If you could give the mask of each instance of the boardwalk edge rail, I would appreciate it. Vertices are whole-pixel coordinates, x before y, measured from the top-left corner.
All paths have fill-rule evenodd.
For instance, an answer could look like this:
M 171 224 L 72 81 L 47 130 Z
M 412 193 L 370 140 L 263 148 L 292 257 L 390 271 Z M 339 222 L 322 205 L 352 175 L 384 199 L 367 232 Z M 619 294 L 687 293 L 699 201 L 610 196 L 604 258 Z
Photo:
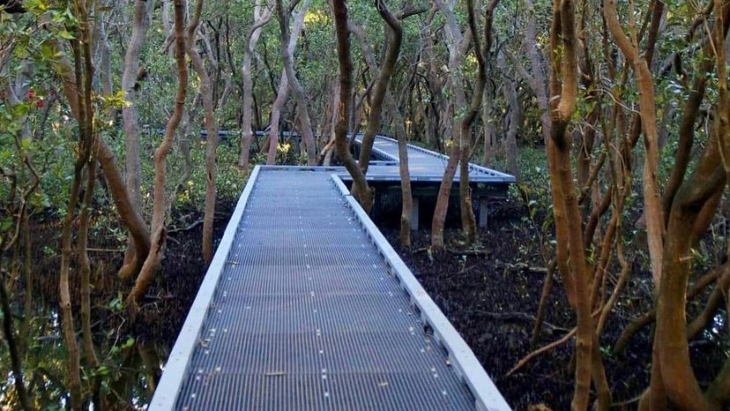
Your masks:
M 476 171 L 493 177 L 497 182 L 514 183 L 516 182 L 516 178 L 509 174 L 474 164 L 469 163 L 469 170 Z M 447 155 L 435 152 L 431 150 L 412 144 L 408 143 L 408 147 L 412 149 L 438 158 L 446 163 L 449 157 Z M 390 158 L 392 161 L 399 162 L 399 159 L 376 147 L 372 147 L 372 151 L 377 153 L 382 156 Z M 399 142 L 396 139 L 383 135 L 378 134 L 376 137 L 384 140 L 388 140 L 396 144 Z M 358 134 L 357 137 L 362 139 L 362 134 Z M 361 144 L 361 140 L 356 140 L 358 144 Z
M 332 175 L 331 179 L 338 188 L 359 220 L 361 225 L 379 251 L 389 270 L 400 282 L 405 292 L 410 296 L 411 302 L 420 312 L 422 321 L 431 327 L 435 339 L 446 349 L 452 366 L 465 382 L 475 399 L 476 411 L 512 411 L 509 406 L 470 348 L 425 290 L 397 253 L 370 218 L 337 175 Z
M 182 382 L 192 357 L 195 346 L 199 343 L 199 338 L 203 323 L 208 314 L 208 310 L 233 243 L 241 219 L 247 203 L 260 171 L 260 166 L 256 166 L 250 175 L 248 181 L 231 217 L 212 261 L 201 284 L 197 295 L 192 305 L 178 337 L 165 365 L 163 373 L 152 400 L 149 409 L 158 411 L 174 409 Z

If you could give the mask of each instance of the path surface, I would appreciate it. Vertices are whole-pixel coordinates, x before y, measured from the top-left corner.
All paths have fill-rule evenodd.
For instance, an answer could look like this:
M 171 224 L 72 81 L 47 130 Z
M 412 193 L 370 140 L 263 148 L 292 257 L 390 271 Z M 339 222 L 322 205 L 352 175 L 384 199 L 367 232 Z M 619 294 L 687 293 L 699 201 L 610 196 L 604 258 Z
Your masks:
M 149 410 L 473 410 L 506 410 L 510 409 L 463 340 L 352 197 L 333 169 L 257 167 L 251 176 L 169 358 Z
M 448 157 L 420 147 L 408 144 L 408 153 L 409 171 L 412 181 L 441 181 Z M 377 135 L 374 141 L 373 148 L 373 155 L 391 163 L 387 165 L 374 164 L 368 167 L 368 179 L 381 181 L 386 180 L 400 180 L 398 165 L 398 145 L 397 140 L 385 136 Z M 471 183 L 511 183 L 515 182 L 514 176 L 470 163 L 469 170 L 469 177 Z M 362 135 L 357 135 L 355 141 L 359 144 L 362 139 Z M 459 180 L 459 171 L 457 167 L 455 181 Z M 348 178 L 350 176 L 342 176 Z

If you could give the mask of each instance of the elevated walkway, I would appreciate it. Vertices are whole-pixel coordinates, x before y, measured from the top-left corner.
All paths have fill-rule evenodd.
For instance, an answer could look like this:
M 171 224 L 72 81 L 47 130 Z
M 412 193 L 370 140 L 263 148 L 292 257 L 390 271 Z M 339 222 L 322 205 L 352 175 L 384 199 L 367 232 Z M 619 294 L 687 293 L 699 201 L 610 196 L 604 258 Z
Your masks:
M 239 201 L 167 363 L 149 410 L 482 410 L 505 411 L 510 409 L 475 356 L 355 200 L 351 197 L 336 168 L 258 167 L 254 170 Z

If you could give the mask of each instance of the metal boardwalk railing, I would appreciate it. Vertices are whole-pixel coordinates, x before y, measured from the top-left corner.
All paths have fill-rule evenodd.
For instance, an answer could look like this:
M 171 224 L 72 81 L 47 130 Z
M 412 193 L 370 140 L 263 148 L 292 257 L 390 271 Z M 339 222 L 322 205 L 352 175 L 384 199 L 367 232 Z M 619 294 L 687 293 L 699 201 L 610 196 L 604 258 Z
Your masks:
M 239 201 L 167 363 L 149 410 L 488 410 L 501 411 L 510 409 L 467 345 L 346 189 L 334 168 L 256 167 Z
M 443 155 L 421 147 L 409 144 L 408 151 L 409 172 L 413 181 L 441 181 L 448 160 L 447 156 Z M 397 166 L 387 165 L 371 165 L 368 170 L 368 180 L 400 180 L 399 171 L 397 165 L 398 159 L 398 143 L 395 139 L 377 134 L 373 144 L 373 151 L 374 155 L 387 161 L 394 162 Z M 469 180 L 474 183 L 512 183 L 516 181 L 514 176 L 491 169 L 473 164 L 469 164 Z M 355 136 L 356 143 L 360 144 L 363 136 L 360 134 Z M 457 167 L 455 179 L 459 180 L 459 171 Z

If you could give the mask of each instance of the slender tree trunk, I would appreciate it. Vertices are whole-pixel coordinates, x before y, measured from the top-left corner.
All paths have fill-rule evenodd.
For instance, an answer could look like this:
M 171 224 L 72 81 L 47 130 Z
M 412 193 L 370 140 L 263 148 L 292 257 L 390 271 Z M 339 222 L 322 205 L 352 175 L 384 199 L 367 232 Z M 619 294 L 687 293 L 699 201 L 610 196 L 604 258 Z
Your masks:
M 527 50 L 532 70 L 530 80 L 525 79 L 531 87 L 536 96 L 541 115 L 540 116 L 544 143 L 547 144 L 550 137 L 550 122 L 548 98 L 548 92 L 546 86 L 546 80 L 544 72 L 544 59 L 537 46 L 538 43 L 537 34 L 535 12 L 535 7 L 532 0 L 525 0 L 525 5 L 528 12 L 528 19 L 523 43 Z
M 202 0 L 197 0 L 194 16 L 189 24 L 186 43 L 187 53 L 191 60 L 192 65 L 200 80 L 200 93 L 204 109 L 204 115 L 207 132 L 205 163 L 206 163 L 206 189 L 203 224 L 202 252 L 205 263 L 209 265 L 214 255 L 213 238 L 213 228 L 217 190 L 216 183 L 217 170 L 216 166 L 217 148 L 219 140 L 218 130 L 210 78 L 206 70 L 201 57 L 194 45 L 199 20 L 202 9 Z
M 293 47 L 282 47 L 282 54 L 284 69 L 290 85 L 290 90 L 296 100 L 298 107 L 298 114 L 301 130 L 301 136 L 307 152 L 308 165 L 312 166 L 316 164 L 316 150 L 312 127 L 306 100 L 304 89 L 298 79 L 294 70 L 293 57 Z M 289 30 L 288 17 L 283 9 L 282 0 L 275 0 L 281 33 L 282 44 L 289 44 L 296 43 L 296 39 L 291 40 L 291 34 Z M 295 16 L 294 27 L 296 32 L 302 25 L 307 11 L 312 0 L 304 0 L 299 10 Z
M 290 89 L 289 77 L 284 69 L 282 72 L 279 87 L 277 92 L 277 96 L 272 107 L 271 112 L 268 153 L 267 158 L 267 165 L 274 165 L 276 161 L 277 148 L 279 133 L 279 125 L 281 112 L 289 97 Z M 302 6 L 294 19 L 294 24 L 291 30 L 288 46 L 285 51 L 289 56 L 293 55 L 300 34 L 303 29 L 304 16 L 308 8 L 309 0 L 307 0 L 306 4 Z
M 186 42 L 184 30 L 184 21 L 185 9 L 184 0 L 174 0 L 175 20 L 175 58 L 177 66 L 179 85 L 175 101 L 175 108 L 172 116 L 168 122 L 163 140 L 155 152 L 154 159 L 155 171 L 154 194 L 152 225 L 152 247 L 136 280 L 135 285 L 128 296 L 126 302 L 132 311 L 136 311 L 136 303 L 144 294 L 150 285 L 159 266 L 163 254 L 166 239 L 165 218 L 165 209 L 166 199 L 165 192 L 166 158 L 172 146 L 175 132 L 183 113 L 188 79 L 187 65 L 185 60 Z
M 496 134 L 496 130 L 494 124 L 492 92 L 485 87 L 485 94 L 487 94 L 483 107 L 482 113 L 483 133 L 483 150 L 482 165 L 489 168 L 492 164 L 492 159 Z
M 497 64 L 502 74 L 502 79 L 503 83 L 502 88 L 505 99 L 508 104 L 508 115 L 504 116 L 508 124 L 504 143 L 505 147 L 505 154 L 507 161 L 507 170 L 519 180 L 520 176 L 519 168 L 517 162 L 517 134 L 522 123 L 522 114 L 516 87 L 513 81 L 506 75 L 507 69 L 504 53 L 499 53 L 497 59 Z
M 98 23 L 99 29 L 99 35 L 98 44 L 100 59 L 99 76 L 103 95 L 110 96 L 113 94 L 113 83 L 111 63 L 111 49 L 106 28 L 107 24 L 106 20 L 101 19 Z M 110 108 L 107 114 L 110 121 L 115 121 L 116 109 Z
M 382 0 L 376 0 L 376 6 L 381 16 L 388 26 L 388 43 L 384 58 L 371 96 L 370 109 L 368 116 L 367 125 L 362 140 L 359 161 L 359 166 L 366 175 L 371 155 L 375 137 L 380 128 L 381 120 L 381 114 L 386 93 L 398 59 L 402 42 L 402 31 L 401 22 L 394 17 Z
M 268 140 L 269 142 L 267 158 L 267 165 L 275 165 L 276 161 L 277 150 L 279 134 L 279 128 L 281 112 L 289 97 L 289 89 L 288 78 L 282 70 L 281 78 L 276 98 L 272 106 Z
M 2 325 L 4 341 L 7 345 L 10 356 L 14 387 L 18 396 L 18 401 L 23 410 L 30 411 L 35 409 L 32 404 L 29 398 L 28 391 L 25 384 L 19 345 L 15 332 L 14 323 L 14 316 L 10 304 L 10 299 L 6 284 L 5 274 L 0 273 L 0 305 L 3 314 Z M 0 250 L 4 250 L 5 246 L 4 241 L 0 244 Z M 3 253 L 0 253 L 1 260 Z
M 474 49 L 478 66 L 477 80 L 473 92 L 470 104 L 461 122 L 460 153 L 460 180 L 459 184 L 460 198 L 460 208 L 462 224 L 462 231 L 464 232 L 467 244 L 473 244 L 476 240 L 477 226 L 472 204 L 471 190 L 469 186 L 469 166 L 472 150 L 472 128 L 480 112 L 482 104 L 487 77 L 487 65 L 486 56 L 491 48 L 491 34 L 494 11 L 500 0 L 493 0 L 486 6 L 483 36 L 480 40 L 477 24 L 477 11 L 473 0 L 467 0 L 468 10 L 468 21 L 474 44 Z
M 243 89 L 242 137 L 241 144 L 241 153 L 239 163 L 239 167 L 244 168 L 248 166 L 251 141 L 253 137 L 252 122 L 253 83 L 252 66 L 252 62 L 253 54 L 260 37 L 262 28 L 270 21 L 272 16 L 273 4 L 272 0 L 267 0 L 264 6 L 261 0 L 256 0 L 254 6 L 254 22 L 244 42 L 246 46 L 244 50 L 242 71 Z
M 386 99 L 386 103 L 390 108 L 388 109 L 395 113 L 395 133 L 398 141 L 399 153 L 399 173 L 401 182 L 402 204 L 400 223 L 400 243 L 401 247 L 409 248 L 411 245 L 411 230 L 412 222 L 413 198 L 409 168 L 408 152 L 407 145 L 407 135 L 402 117 L 396 105 L 393 97 L 389 94 Z M 414 224 L 418 226 L 418 220 Z
M 80 268 L 81 320 L 81 328 L 83 339 L 83 349 L 87 366 L 94 371 L 100 366 L 93 340 L 91 321 L 91 263 L 88 254 L 88 235 L 90 216 L 94 191 L 96 183 L 97 163 L 94 159 L 87 162 L 87 180 L 79 216 L 78 239 L 78 260 Z M 98 408 L 103 409 L 100 392 L 101 376 L 94 375 L 90 380 L 93 397 Z
M 589 274 L 586 262 L 581 226 L 582 221 L 573 180 L 571 161 L 571 143 L 569 126 L 575 109 L 578 88 L 577 51 L 577 40 L 575 20 L 575 6 L 572 0 L 555 0 L 551 33 L 551 55 L 553 59 L 550 84 L 551 102 L 551 137 L 548 145 L 549 161 L 558 248 L 558 265 L 563 275 L 571 278 L 565 285 L 569 295 L 573 294 L 573 302 L 577 315 L 575 387 L 571 408 L 574 411 L 585 411 L 588 407 L 592 372 L 595 368 L 593 354 L 593 342 L 595 338 L 590 302 Z
M 392 14 L 382 0 L 377 0 L 376 5 L 379 12 L 389 29 L 389 39 L 386 53 L 375 88 L 368 125 L 363 138 L 362 149 L 359 162 L 361 167 L 367 169 L 370 155 L 364 155 L 364 150 L 371 150 L 375 135 L 380 127 L 380 116 L 384 99 L 386 105 L 393 116 L 396 136 L 398 142 L 399 172 L 401 180 L 402 206 L 400 222 L 400 243 L 402 247 L 411 247 L 411 221 L 413 202 L 408 161 L 407 137 L 402 116 L 394 98 L 389 89 L 389 85 L 400 51 L 403 33 L 401 21 Z M 365 140 L 372 133 L 371 140 L 367 146 Z
M 657 181 L 659 155 L 658 148 L 658 137 L 653 78 L 646 59 L 639 56 L 638 45 L 632 43 L 624 33 L 618 20 L 615 0 L 604 0 L 604 14 L 607 25 L 614 39 L 629 63 L 633 65 L 637 78 L 640 104 L 641 122 L 644 134 L 645 148 L 645 157 L 643 173 L 644 215 L 646 219 L 649 250 L 655 287 L 659 288 L 662 269 L 663 249 L 664 220 Z M 664 3 L 660 1 L 655 4 L 655 7 L 662 7 Z M 634 29 L 632 24 L 630 29 Z
M 365 176 L 354 160 L 349 150 L 349 145 L 347 139 L 351 106 L 352 84 L 352 74 L 353 70 L 351 57 L 348 24 L 348 11 L 344 0 L 333 0 L 333 8 L 337 40 L 337 49 L 340 84 L 340 105 L 338 109 L 338 121 L 336 129 L 336 148 L 338 156 L 353 179 L 353 191 L 359 194 L 356 198 L 365 211 L 369 212 L 372 206 L 373 194 L 367 183 Z
M 84 348 L 89 364 L 93 368 L 98 367 L 98 362 L 92 338 L 91 325 L 91 264 L 89 259 L 87 250 L 88 244 L 88 232 L 93 195 L 96 179 L 96 161 L 90 161 L 88 165 L 87 180 L 79 221 L 78 246 L 78 250 L 81 279 L 81 310 L 82 328 Z
M 181 126 L 178 134 L 177 145 L 183 160 L 181 174 L 180 178 L 177 185 L 176 194 L 181 194 L 190 188 L 186 185 L 192 173 L 193 165 L 191 150 L 191 137 L 190 139 L 192 125 L 196 120 L 195 112 L 191 109 L 184 111 L 181 121 Z M 197 106 L 200 98 L 198 94 L 189 107 L 193 108 Z M 174 199 L 171 200 L 170 209 L 174 206 Z M 176 199 L 179 196 L 175 195 Z
M 334 151 L 335 151 L 336 133 L 336 129 L 338 118 L 336 114 L 336 111 L 340 104 L 340 84 L 338 80 L 334 86 L 333 101 L 331 110 L 333 113 L 329 133 L 331 137 L 329 141 L 322 150 L 320 154 L 323 166 L 330 166 Z
M 443 82 L 438 74 L 438 59 L 436 55 L 432 24 L 435 16 L 439 9 L 434 3 L 427 16 L 423 27 L 421 31 L 422 40 L 425 44 L 423 54 L 424 63 L 428 66 L 426 84 L 430 97 L 425 109 L 426 135 L 426 142 L 440 152 L 442 151 L 441 130 L 444 136 L 450 135 L 450 126 L 442 126 L 442 123 L 449 125 L 450 121 L 446 113 L 443 92 Z M 444 117 L 443 123 L 440 118 L 442 114 Z
M 451 127 L 452 119 L 446 115 L 444 119 L 446 130 L 451 131 L 452 146 L 450 155 L 445 168 L 438 194 L 432 222 L 431 235 L 431 248 L 440 249 L 444 247 L 443 232 L 449 204 L 449 200 L 458 162 L 461 155 L 461 148 L 468 137 L 463 135 L 464 127 Z M 444 14 L 446 21 L 444 28 L 447 46 L 449 50 L 449 62 L 448 67 L 450 75 L 448 85 L 451 93 L 454 97 L 453 105 L 460 108 L 467 106 L 466 99 L 462 82 L 461 69 L 464 54 L 461 49 L 466 47 L 471 36 L 463 36 L 458 26 L 453 13 L 454 3 L 447 4 L 442 0 L 435 1 L 440 11 Z M 467 132 L 470 132 L 470 127 L 467 127 Z
M 90 102 L 91 92 L 90 85 L 94 70 L 90 70 L 92 56 L 84 53 L 88 48 L 88 17 L 86 13 L 85 5 L 77 3 L 75 8 L 78 14 L 77 18 L 80 23 L 77 29 L 77 34 L 71 41 L 71 47 L 73 52 L 75 84 L 77 88 L 79 139 L 77 145 L 78 152 L 74 167 L 74 175 L 68 203 L 61 233 L 61 263 L 59 279 L 59 298 L 62 326 L 62 332 L 66 346 L 67 382 L 70 393 L 70 405 L 73 410 L 82 410 L 83 400 L 81 381 L 79 344 L 76 339 L 76 334 L 69 282 L 72 254 L 73 241 L 72 236 L 72 226 L 76 216 L 76 209 L 83 178 L 83 172 L 91 157 L 93 115 Z M 82 40 L 86 46 L 82 52 Z
M 122 113 L 125 136 L 126 187 L 130 197 L 132 205 L 138 214 L 142 214 L 142 206 L 140 152 L 140 138 L 135 85 L 140 67 L 140 54 L 145 41 L 146 35 L 150 20 L 150 11 L 154 9 L 154 1 L 135 0 L 132 34 L 125 56 L 124 69 L 122 76 L 122 89 L 125 99 L 130 103 L 122 106 Z M 135 240 L 129 237 L 123 265 L 130 265 L 135 259 Z M 126 274 L 133 275 L 132 271 L 121 270 Z

